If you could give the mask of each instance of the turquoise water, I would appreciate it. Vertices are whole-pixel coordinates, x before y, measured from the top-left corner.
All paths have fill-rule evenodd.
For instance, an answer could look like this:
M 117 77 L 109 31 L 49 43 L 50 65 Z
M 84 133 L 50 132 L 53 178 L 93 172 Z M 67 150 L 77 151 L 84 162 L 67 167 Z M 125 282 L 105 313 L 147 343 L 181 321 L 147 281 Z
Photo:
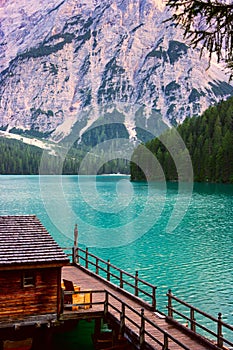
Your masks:
M 93 320 L 91 321 L 83 320 L 79 320 L 77 324 L 74 323 L 69 325 L 70 329 L 65 328 L 63 331 L 59 326 L 59 332 L 55 333 L 53 337 L 53 345 L 52 349 L 61 350 L 94 350 L 92 339 L 92 335 L 94 334 L 94 329 L 95 325 Z
M 93 253 L 132 273 L 138 270 L 140 277 L 158 286 L 157 293 L 159 310 L 165 311 L 166 293 L 170 287 L 176 296 L 215 316 L 222 311 L 224 321 L 233 324 L 233 214 L 233 186 L 217 184 L 195 184 L 190 197 L 190 187 L 178 194 L 177 183 L 162 184 L 130 183 L 128 176 L 89 176 L 84 177 L 72 176 L 45 176 L 41 178 L 37 176 L 0 176 L 0 215 L 36 214 L 56 240 L 63 247 L 72 245 L 74 224 L 78 222 L 79 232 L 79 243 L 81 247 L 88 246 Z M 177 199 L 180 204 L 177 209 L 175 217 L 175 230 L 167 230 Z

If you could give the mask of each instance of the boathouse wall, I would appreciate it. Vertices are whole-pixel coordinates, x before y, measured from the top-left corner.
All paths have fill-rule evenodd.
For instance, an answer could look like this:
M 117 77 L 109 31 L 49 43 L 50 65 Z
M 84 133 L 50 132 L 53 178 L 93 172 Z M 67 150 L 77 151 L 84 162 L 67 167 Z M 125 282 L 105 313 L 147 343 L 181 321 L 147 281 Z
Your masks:
M 0 271 L 0 322 L 2 321 L 21 320 L 27 316 L 51 314 L 55 314 L 60 312 L 60 295 L 61 267 L 47 267 L 45 268 L 29 268 L 25 269 Z

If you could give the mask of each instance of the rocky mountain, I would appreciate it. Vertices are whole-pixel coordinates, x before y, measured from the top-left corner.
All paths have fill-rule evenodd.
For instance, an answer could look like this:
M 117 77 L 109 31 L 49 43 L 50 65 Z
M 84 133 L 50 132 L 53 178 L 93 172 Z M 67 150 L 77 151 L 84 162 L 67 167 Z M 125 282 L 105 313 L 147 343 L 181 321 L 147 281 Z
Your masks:
M 162 0 L 0 0 L 0 125 L 2 130 L 12 131 L 25 130 L 44 134 L 51 139 L 58 141 L 75 134 L 77 138 L 92 126 L 116 123 L 118 133 L 128 136 L 132 140 L 142 138 L 146 129 L 155 137 L 166 125 L 179 124 L 188 116 L 200 114 L 211 104 L 233 95 L 233 87 L 229 84 L 222 67 L 213 62 L 208 70 L 208 54 L 200 60 L 200 50 L 190 48 L 184 40 L 182 31 L 169 22 L 164 22 L 171 14 Z

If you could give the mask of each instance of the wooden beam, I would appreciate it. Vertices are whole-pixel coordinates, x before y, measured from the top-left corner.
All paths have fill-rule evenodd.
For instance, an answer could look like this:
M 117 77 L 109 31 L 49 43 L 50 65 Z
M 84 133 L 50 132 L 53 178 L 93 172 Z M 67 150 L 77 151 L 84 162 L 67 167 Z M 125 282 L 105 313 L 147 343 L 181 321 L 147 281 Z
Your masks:
M 22 264 L 16 265 L 16 264 L 5 266 L 0 266 L 0 271 L 18 270 L 32 269 L 45 268 L 58 267 L 62 267 L 66 265 L 69 265 L 69 263 L 65 264 L 63 263 L 56 262 L 52 263 L 36 264 Z

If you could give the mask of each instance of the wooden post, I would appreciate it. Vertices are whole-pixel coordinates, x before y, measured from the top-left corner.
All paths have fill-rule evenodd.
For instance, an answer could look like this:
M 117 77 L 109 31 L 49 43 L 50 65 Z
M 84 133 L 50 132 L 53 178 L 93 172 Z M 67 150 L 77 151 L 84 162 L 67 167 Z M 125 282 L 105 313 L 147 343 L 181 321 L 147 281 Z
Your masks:
M 107 263 L 107 280 L 110 281 L 110 260 L 108 260 Z
M 168 295 L 168 316 L 173 318 L 172 302 L 172 293 L 170 288 L 167 295 Z
M 95 321 L 94 331 L 94 335 L 95 339 L 99 339 L 98 338 L 101 332 L 101 318 L 96 318 Z
M 169 349 L 168 346 L 168 336 L 166 332 L 164 334 L 164 344 L 162 350 L 168 350 Z
M 87 270 L 88 268 L 88 248 L 86 248 L 86 253 L 85 262 L 85 266 Z
M 62 279 L 61 274 L 61 269 L 59 268 L 57 268 L 57 318 L 59 318 L 62 311 L 61 312 L 62 306 L 62 296 L 61 279 Z
M 109 296 L 108 291 L 105 291 L 105 295 L 104 310 L 104 315 L 106 318 L 108 311 L 108 300 Z
M 158 287 L 154 286 L 152 288 L 152 306 L 154 312 L 156 309 L 156 288 Z
M 217 332 L 217 343 L 218 347 L 222 348 L 223 347 L 222 332 L 222 315 L 220 312 L 218 315 L 218 325 L 217 329 L 218 327 Z
M 76 255 L 75 257 L 76 253 L 75 255 L 76 249 L 75 247 L 72 247 L 72 263 L 75 264 L 76 262 Z
M 135 274 L 135 296 L 138 296 L 138 271 L 136 271 Z
M 72 261 L 74 264 L 78 263 L 77 256 L 76 257 L 78 246 L 78 229 L 77 224 L 75 224 L 74 233 L 74 246 L 72 252 Z
M 118 337 L 118 333 L 117 335 L 118 331 L 117 333 L 116 328 L 113 328 L 112 331 L 112 347 L 115 347 L 116 343 L 117 345 Z
M 64 311 L 64 291 L 61 287 L 61 302 L 60 313 L 62 314 Z
M 96 256 L 96 273 L 98 276 L 99 272 L 99 267 L 98 262 L 99 264 L 99 260 Z
M 193 332 L 196 332 L 196 327 L 195 320 L 196 322 L 194 315 L 194 310 L 192 307 L 190 310 L 191 329 Z
M 122 309 L 120 319 L 120 334 L 122 338 L 124 336 L 125 326 L 125 305 L 126 304 L 122 303 Z
M 140 332 L 139 339 L 140 343 L 139 346 L 140 344 L 140 349 L 143 349 L 145 340 L 145 321 L 144 314 L 144 310 L 142 307 L 141 312 L 141 323 Z
M 120 288 L 123 288 L 123 273 L 121 269 L 120 272 Z
M 76 263 L 79 264 L 79 249 L 77 246 L 76 251 Z

